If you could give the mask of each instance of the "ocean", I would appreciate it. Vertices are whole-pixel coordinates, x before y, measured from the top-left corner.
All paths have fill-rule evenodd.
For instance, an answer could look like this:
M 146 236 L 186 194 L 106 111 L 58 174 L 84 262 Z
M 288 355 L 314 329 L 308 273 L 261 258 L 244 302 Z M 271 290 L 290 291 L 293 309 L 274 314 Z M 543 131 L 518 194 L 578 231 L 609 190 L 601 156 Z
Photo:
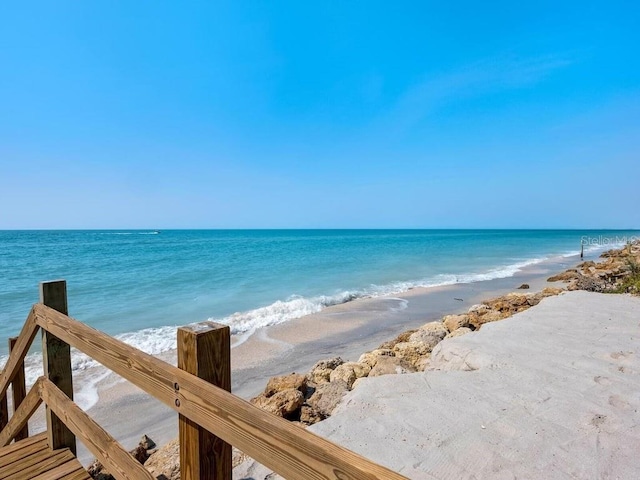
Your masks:
M 591 253 L 612 248 L 640 235 L 638 231 L 519 230 L 147 230 L 143 231 L 0 231 L 0 365 L 6 361 L 7 338 L 18 334 L 32 304 L 38 301 L 38 282 L 64 278 L 68 283 L 69 315 L 154 355 L 175 348 L 175 326 L 211 319 L 230 325 L 233 334 L 250 333 L 256 329 L 320 311 L 325 307 L 363 297 L 398 293 L 416 287 L 480 281 L 510 276 L 525 266 L 551 258 L 579 253 L 581 242 L 586 242 L 585 251 Z M 77 360 L 73 368 L 85 368 L 85 360 Z

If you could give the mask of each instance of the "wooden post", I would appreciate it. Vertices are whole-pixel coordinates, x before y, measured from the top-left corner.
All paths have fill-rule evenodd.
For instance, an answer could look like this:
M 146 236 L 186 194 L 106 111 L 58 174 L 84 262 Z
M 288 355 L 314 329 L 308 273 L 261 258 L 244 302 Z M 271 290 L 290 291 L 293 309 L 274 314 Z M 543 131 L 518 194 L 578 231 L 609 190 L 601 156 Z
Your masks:
M 0 433 L 8 423 L 8 412 L 7 397 L 5 393 L 0 399 Z
M 230 331 L 228 326 L 209 322 L 178 328 L 178 367 L 227 391 L 231 392 L 230 343 Z M 180 462 L 182 480 L 201 480 L 205 479 L 232 480 L 232 467 L 231 446 L 187 418 L 179 415 Z M 174 387 L 179 391 L 179 384 Z
M 52 334 L 43 329 L 42 334 L 42 340 L 44 371 L 44 375 L 73 401 L 73 391 L 70 346 Z M 59 418 L 52 412 L 50 408 L 46 408 L 47 429 L 50 449 L 55 450 L 68 447 L 72 453 L 76 455 L 76 441 L 75 436 Z M 59 280 L 40 283 L 40 302 L 68 316 L 66 280 Z
M 24 362 L 23 362 L 12 381 L 13 401 L 13 411 L 16 411 L 26 396 L 26 387 L 24 366 Z M 15 441 L 17 441 L 28 438 L 29 436 L 28 424 L 26 424 L 15 437 Z M 9 346 L 9 352 L 13 351 L 14 346 L 17 341 L 17 337 L 13 337 L 8 340 Z

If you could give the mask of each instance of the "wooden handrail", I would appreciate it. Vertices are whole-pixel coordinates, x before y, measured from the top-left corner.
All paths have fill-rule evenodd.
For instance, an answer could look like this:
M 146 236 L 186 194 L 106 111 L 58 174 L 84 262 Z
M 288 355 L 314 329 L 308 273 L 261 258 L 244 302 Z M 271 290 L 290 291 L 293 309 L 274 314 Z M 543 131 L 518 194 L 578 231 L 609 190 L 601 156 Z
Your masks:
M 40 381 L 41 385 L 41 396 L 43 400 L 75 435 L 81 439 L 84 444 L 116 479 L 131 480 L 154 480 L 155 478 L 109 434 L 103 429 L 49 380 L 43 377 Z
M 312 433 L 264 411 L 220 388 L 75 320 L 42 304 L 36 304 L 32 311 L 37 325 L 96 360 L 183 415 L 244 452 L 266 466 L 290 480 L 318 480 L 322 479 L 351 480 L 407 480 L 405 477 Z
M 5 395 L 11 381 L 19 370 L 39 328 L 35 320 L 34 308 L 33 307 L 27 318 L 19 336 L 10 354 L 6 364 L 0 375 L 0 398 Z
M 30 418 L 42 402 L 40 391 L 42 385 L 43 377 L 40 377 L 32 387 L 5 427 L 0 433 L 0 448 L 9 444 L 27 423 Z

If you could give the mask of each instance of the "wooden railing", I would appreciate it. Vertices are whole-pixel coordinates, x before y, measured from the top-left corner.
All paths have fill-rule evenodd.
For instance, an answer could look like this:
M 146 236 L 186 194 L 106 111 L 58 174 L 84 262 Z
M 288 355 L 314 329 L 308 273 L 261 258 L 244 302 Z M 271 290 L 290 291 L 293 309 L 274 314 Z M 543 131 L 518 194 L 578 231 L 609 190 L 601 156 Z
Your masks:
M 5 445 L 24 433 L 29 418 L 41 402 L 46 403 L 48 442 L 52 449 L 68 448 L 75 452 L 75 437 L 79 437 L 85 445 L 110 471 L 116 478 L 131 479 L 151 478 L 146 470 L 131 467 L 128 454 L 116 441 L 73 403 L 70 347 L 76 348 L 170 407 L 179 414 L 179 429 L 181 476 L 182 480 L 231 480 L 231 444 L 256 460 L 287 479 L 312 480 L 318 479 L 355 480 L 399 480 L 405 477 L 274 415 L 263 411 L 230 393 L 229 327 L 208 322 L 178 329 L 178 367 L 173 366 L 67 316 L 66 285 L 63 281 L 41 283 L 41 303 L 34 305 L 0 375 L 0 413 L 6 410 L 6 391 L 13 384 L 14 414 L 8 422 L 0 416 L 0 444 Z M 38 330 L 42 328 L 44 375 L 23 399 L 15 400 L 16 392 L 20 392 L 19 382 L 24 378 L 24 359 Z

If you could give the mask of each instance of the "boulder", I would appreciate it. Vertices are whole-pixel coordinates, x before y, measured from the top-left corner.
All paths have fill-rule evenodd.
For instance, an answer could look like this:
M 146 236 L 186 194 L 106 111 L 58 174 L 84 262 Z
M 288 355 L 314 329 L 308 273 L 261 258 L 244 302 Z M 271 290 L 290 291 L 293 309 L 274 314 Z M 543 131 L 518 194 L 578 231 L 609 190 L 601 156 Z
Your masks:
M 147 461 L 145 465 L 154 478 L 170 480 L 180 480 L 179 440 L 175 439 L 156 451 Z
M 156 448 L 156 443 L 150 438 L 146 435 L 143 435 L 140 440 L 139 445 L 143 447 L 147 450 L 150 450 Z
M 304 402 L 304 395 L 298 389 L 288 389 L 276 393 L 269 397 L 267 397 L 263 394 L 252 399 L 251 403 L 260 408 L 275 415 L 285 418 L 291 418 L 300 408 Z
M 416 342 L 421 342 L 431 348 L 431 349 L 449 333 L 443 322 L 435 321 L 437 322 L 431 322 L 421 327 L 409 336 L 408 340 L 404 342 L 399 342 L 397 343 Z
M 529 284 L 524 283 L 522 284 L 517 288 L 520 289 L 528 289 L 530 288 Z
M 398 343 L 409 341 L 409 337 L 417 330 L 408 330 L 400 334 L 394 339 L 390 341 L 385 342 L 378 347 L 378 349 L 384 349 L 382 350 L 391 349 Z
M 434 321 L 428 323 L 424 325 L 419 328 L 418 332 L 425 332 L 442 339 L 448 332 L 442 321 Z
M 372 368 L 377 363 L 379 356 L 394 356 L 393 350 L 389 349 L 377 349 L 370 352 L 367 352 L 361 355 L 357 363 L 363 363 L 367 365 Z
M 546 287 L 540 292 L 543 297 L 555 296 L 565 291 L 561 288 L 551 287 Z
M 412 373 L 416 371 L 415 367 L 414 367 L 402 358 L 386 356 L 378 358 L 378 361 L 369 374 L 369 377 L 381 376 L 391 374 L 399 374 Z
M 332 382 L 320 384 L 317 386 L 315 391 L 306 402 L 307 406 L 311 407 L 319 415 L 325 418 L 329 416 L 345 394 L 349 391 L 346 383 L 341 381 L 335 381 L 337 382 Z
M 339 357 L 329 359 L 320 361 L 315 364 L 307 376 L 308 380 L 316 384 L 326 383 L 330 381 L 330 375 L 333 370 L 338 366 L 345 362 Z
M 470 316 L 470 323 L 474 328 L 476 330 L 480 328 L 483 324 L 501 320 L 509 316 L 510 312 L 503 312 L 496 310 L 491 310 L 485 314 L 481 316 Z
M 270 378 L 264 391 L 264 395 L 268 398 L 278 392 L 291 389 L 298 390 L 305 394 L 307 387 L 307 378 L 303 375 L 292 373 L 293 374 L 282 376 L 278 376 Z
M 460 328 L 469 326 L 469 314 L 463 314 L 461 315 L 448 315 L 443 318 L 442 322 L 448 331 L 448 332 L 452 332 Z
M 458 329 L 457 329 L 446 336 L 445 339 L 458 337 L 472 332 L 471 328 L 466 327 L 462 327 Z
M 488 305 L 484 304 L 476 304 L 469 308 L 468 312 L 471 314 L 475 314 L 481 316 L 490 311 L 490 307 Z
M 319 412 L 318 410 L 311 406 L 306 404 L 301 407 L 300 412 L 300 422 L 306 425 L 311 425 L 316 423 L 325 419 L 326 417 Z
M 583 290 L 591 292 L 598 292 L 600 293 L 605 291 L 607 287 L 605 282 L 600 279 L 596 279 L 581 275 L 567 288 L 570 290 Z
M 529 306 L 529 302 L 530 294 L 524 293 L 518 293 L 515 292 L 507 294 L 504 298 L 505 300 L 513 309 L 524 306 Z
M 575 279 L 579 276 L 578 272 L 574 270 L 568 270 L 566 271 L 561 273 L 550 277 L 546 280 L 549 282 L 555 282 L 559 281 L 568 282 Z
M 372 368 L 366 363 L 348 362 L 340 365 L 333 370 L 330 375 L 330 382 L 341 381 L 346 383 L 349 389 L 350 389 L 357 378 L 366 377 Z
M 430 365 L 431 360 L 430 359 L 430 354 L 429 356 L 425 356 L 420 358 L 414 365 L 417 371 L 420 372 L 425 371 Z
M 435 345 L 436 344 L 428 344 L 418 341 L 411 341 L 409 342 L 402 342 L 397 344 L 394 348 L 395 356 L 406 361 L 415 368 L 422 359 L 427 358 Z

